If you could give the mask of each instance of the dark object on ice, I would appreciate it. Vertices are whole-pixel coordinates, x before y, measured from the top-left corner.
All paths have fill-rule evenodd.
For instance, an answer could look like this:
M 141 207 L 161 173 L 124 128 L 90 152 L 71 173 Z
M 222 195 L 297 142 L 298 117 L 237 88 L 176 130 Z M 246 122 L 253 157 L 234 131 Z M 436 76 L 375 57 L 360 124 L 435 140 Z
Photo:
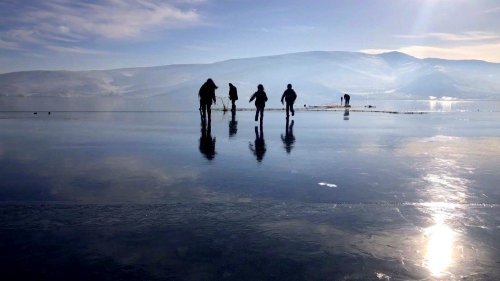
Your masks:
M 36 115 L 39 113 L 35 112 L 32 114 Z
M 284 92 L 281 98 L 281 102 L 283 105 L 283 100 L 285 100 L 286 104 L 286 115 L 287 119 L 289 116 L 290 111 L 293 117 L 294 116 L 294 112 L 293 105 L 297 97 L 296 93 L 295 92 L 292 88 L 292 85 L 288 83 L 287 88 Z
M 234 111 L 236 110 L 236 106 L 235 104 L 236 100 L 238 100 L 237 88 L 231 83 L 229 83 L 229 98 L 231 101 L 232 105 L 231 110 Z
M 295 136 L 293 135 L 293 131 L 294 121 L 292 120 L 290 124 L 288 117 L 286 120 L 286 124 L 285 135 L 281 134 L 281 138 L 283 143 L 284 143 L 286 152 L 287 152 L 289 155 L 291 151 L 295 142 Z
M 208 126 L 205 121 L 201 121 L 201 135 L 199 141 L 199 151 L 204 155 L 206 159 L 210 160 L 214 159 L 216 152 L 215 153 L 215 148 L 216 138 L 211 136 L 211 123 L 212 122 L 208 121 Z
M 306 104 L 304 104 L 304 107 L 306 107 Z
M 51 112 L 49 110 L 48 115 L 51 115 Z
M 238 129 L 237 128 L 238 123 L 235 118 L 236 114 L 236 111 L 234 110 L 232 110 L 231 115 L 231 120 L 229 122 L 229 137 L 234 137 L 232 136 L 236 135 Z
M 375 108 L 375 106 L 369 105 L 364 107 L 368 108 Z
M 343 117 L 344 120 L 349 120 L 349 109 L 345 109 Z
M 255 99 L 256 112 L 255 117 L 255 121 L 258 121 L 259 113 L 260 115 L 260 122 L 262 125 L 263 120 L 265 104 L 266 103 L 268 99 L 263 86 L 264 85 L 260 84 L 258 86 L 258 91 L 253 94 L 250 99 L 249 102 L 251 102 Z
M 340 100 L 341 98 L 341 105 L 343 105 L 343 97 L 341 96 Z
M 347 93 L 345 94 L 344 95 L 345 106 L 351 105 L 350 104 L 350 95 L 348 95 Z
M 215 84 L 211 78 L 209 78 L 201 87 L 199 91 L 200 107 L 200 113 L 202 120 L 205 120 L 208 114 L 208 120 L 211 120 L 211 110 L 212 100 L 215 105 L 216 101 L 215 95 L 215 91 L 218 87 Z
M 266 151 L 266 146 L 264 138 L 263 128 L 262 123 L 259 127 L 255 125 L 254 131 L 255 129 L 255 139 L 254 144 L 250 143 L 249 148 L 253 153 L 256 157 L 256 161 L 261 162 L 263 159 L 264 155 Z M 260 131 L 259 133 L 259 129 L 260 127 Z

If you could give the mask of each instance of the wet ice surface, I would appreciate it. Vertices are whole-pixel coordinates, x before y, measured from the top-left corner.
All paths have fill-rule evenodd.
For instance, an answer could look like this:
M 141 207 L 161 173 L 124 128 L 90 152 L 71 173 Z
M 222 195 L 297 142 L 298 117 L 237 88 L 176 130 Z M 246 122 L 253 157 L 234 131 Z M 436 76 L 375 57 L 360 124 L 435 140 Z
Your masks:
M 490 280 L 500 277 L 500 204 L 499 176 L 500 158 L 499 112 L 454 112 L 411 115 L 352 112 L 346 117 L 344 112 L 299 112 L 287 127 L 283 112 L 267 112 L 262 130 L 253 122 L 253 112 L 237 112 L 233 121 L 230 113 L 214 112 L 210 128 L 201 126 L 197 112 L 78 112 L 55 112 L 50 115 L 19 112 L 0 113 L 0 252 L 0 274 L 8 279 L 85 280 L 93 279 L 120 280 L 378 280 L 445 279 Z

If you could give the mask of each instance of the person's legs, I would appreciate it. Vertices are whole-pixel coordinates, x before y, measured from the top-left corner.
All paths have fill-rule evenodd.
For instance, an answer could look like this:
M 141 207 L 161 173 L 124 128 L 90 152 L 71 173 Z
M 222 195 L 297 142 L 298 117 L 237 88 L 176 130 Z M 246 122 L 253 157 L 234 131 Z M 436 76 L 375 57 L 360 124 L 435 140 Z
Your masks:
M 259 109 L 259 107 L 256 107 L 255 120 L 256 121 L 258 121 Z
M 206 117 L 206 106 L 208 106 L 204 103 L 201 103 L 201 115 L 204 120 Z
M 286 116 L 288 119 L 289 115 L 290 106 L 288 102 L 287 101 L 285 106 L 286 110 Z
M 210 122 L 211 118 L 211 104 L 207 104 L 206 107 L 207 112 L 208 116 L 208 119 Z
M 293 103 L 294 102 L 290 103 L 290 110 L 292 114 L 292 116 L 294 116 L 294 112 Z
M 265 107 L 261 107 L 260 110 L 260 122 L 262 123 L 263 122 L 264 108 Z

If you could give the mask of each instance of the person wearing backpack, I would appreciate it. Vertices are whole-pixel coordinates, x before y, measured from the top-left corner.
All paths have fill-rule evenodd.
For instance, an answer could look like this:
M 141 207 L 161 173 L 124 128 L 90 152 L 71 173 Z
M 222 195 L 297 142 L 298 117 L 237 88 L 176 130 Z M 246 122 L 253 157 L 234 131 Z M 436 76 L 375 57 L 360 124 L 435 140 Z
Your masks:
M 287 88 L 284 92 L 281 98 L 281 102 L 283 105 L 283 100 L 287 101 L 286 102 L 286 118 L 289 118 L 289 114 L 291 111 L 292 116 L 294 116 L 294 112 L 293 105 L 297 97 L 296 93 L 295 92 L 292 88 L 292 85 L 288 83 Z

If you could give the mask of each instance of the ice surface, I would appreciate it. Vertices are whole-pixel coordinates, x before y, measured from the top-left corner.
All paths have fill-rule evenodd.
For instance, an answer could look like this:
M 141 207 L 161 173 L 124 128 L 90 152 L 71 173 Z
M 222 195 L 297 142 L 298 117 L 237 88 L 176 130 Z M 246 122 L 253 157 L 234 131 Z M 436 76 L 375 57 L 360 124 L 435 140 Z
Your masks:
M 233 120 L 230 113 L 214 112 L 209 132 L 201 126 L 198 112 L 53 112 L 50 116 L 28 112 L 0 112 L 0 252 L 0 274 L 10 280 L 89 280 L 224 280 L 375 280 L 450 279 L 493 280 L 499 277 L 500 174 L 500 132 L 498 111 L 475 111 L 476 103 L 451 112 L 436 111 L 422 115 L 398 115 L 351 111 L 349 120 L 344 120 L 344 112 L 296 112 L 292 131 L 287 131 L 285 113 L 281 111 L 266 112 L 262 129 L 266 150 L 260 162 L 250 147 L 256 140 L 253 112 L 237 112 Z M 200 139 L 209 137 L 215 140 L 213 159 L 206 159 Z M 293 134 L 293 145 L 286 144 L 286 134 Z

